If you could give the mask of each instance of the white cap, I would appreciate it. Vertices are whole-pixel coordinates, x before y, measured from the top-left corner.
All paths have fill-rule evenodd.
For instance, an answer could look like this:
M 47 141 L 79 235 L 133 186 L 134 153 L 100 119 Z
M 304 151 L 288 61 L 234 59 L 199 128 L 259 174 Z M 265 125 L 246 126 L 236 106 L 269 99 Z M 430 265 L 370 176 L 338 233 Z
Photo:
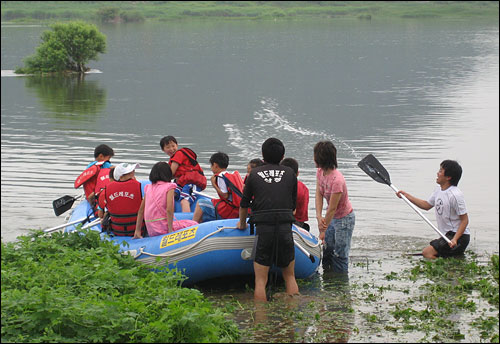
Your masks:
M 116 166 L 113 173 L 113 177 L 115 180 L 119 180 L 121 178 L 120 177 L 133 171 L 138 167 L 140 167 L 141 166 L 137 163 L 135 164 L 121 163 Z

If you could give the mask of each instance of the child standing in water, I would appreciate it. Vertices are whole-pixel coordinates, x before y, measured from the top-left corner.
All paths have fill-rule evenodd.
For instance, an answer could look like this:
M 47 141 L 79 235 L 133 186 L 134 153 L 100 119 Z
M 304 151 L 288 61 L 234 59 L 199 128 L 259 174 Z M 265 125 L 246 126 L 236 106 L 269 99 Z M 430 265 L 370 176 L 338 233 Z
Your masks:
M 323 268 L 337 272 L 344 273 L 348 273 L 348 258 L 351 244 L 351 240 L 355 222 L 355 215 L 350 201 L 348 195 L 348 191 L 344 177 L 338 169 L 337 158 L 337 150 L 333 143 L 329 141 L 319 141 L 314 148 L 314 160 L 317 166 L 316 181 L 316 214 L 320 235 L 320 239 L 325 241 L 326 247 L 324 249 Z M 322 216 L 323 204 L 323 199 L 326 199 L 327 205 L 327 209 L 324 217 Z

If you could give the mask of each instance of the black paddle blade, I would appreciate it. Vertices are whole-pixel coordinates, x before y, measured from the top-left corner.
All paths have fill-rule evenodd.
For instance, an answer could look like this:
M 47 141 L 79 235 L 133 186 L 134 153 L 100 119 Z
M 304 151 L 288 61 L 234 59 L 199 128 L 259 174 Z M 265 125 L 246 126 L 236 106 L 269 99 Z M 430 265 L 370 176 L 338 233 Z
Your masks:
M 377 159 L 371 154 L 369 154 L 358 163 L 358 167 L 359 167 L 368 175 L 377 182 L 389 185 L 390 187 L 391 183 L 389 174 L 387 171 Z
M 76 199 L 71 196 L 67 195 L 53 201 L 53 208 L 56 216 L 58 216 L 71 208 Z

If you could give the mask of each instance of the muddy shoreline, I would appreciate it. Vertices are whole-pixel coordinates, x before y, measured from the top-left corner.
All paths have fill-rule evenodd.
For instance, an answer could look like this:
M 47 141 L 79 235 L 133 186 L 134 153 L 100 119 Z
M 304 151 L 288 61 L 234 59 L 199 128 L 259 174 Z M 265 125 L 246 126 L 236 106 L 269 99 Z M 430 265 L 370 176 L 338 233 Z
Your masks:
M 279 282 L 274 286 L 272 302 L 257 308 L 253 301 L 253 285 L 251 279 L 242 279 L 222 284 L 206 284 L 201 287 L 202 292 L 210 299 L 227 310 L 242 332 L 241 342 L 463 342 L 498 341 L 498 306 L 493 306 L 474 289 L 464 295 L 465 301 L 435 290 L 429 291 L 431 285 L 455 286 L 466 273 L 462 272 L 452 275 L 446 273 L 430 278 L 426 276 L 414 276 L 416 270 L 426 266 L 424 262 L 430 262 L 417 254 L 428 241 L 420 238 L 401 239 L 384 237 L 373 240 L 358 240 L 351 250 L 349 276 L 323 273 L 322 268 L 312 279 L 299 281 L 300 296 L 292 298 L 285 295 L 283 282 Z M 468 249 L 464 258 L 455 261 L 453 268 L 474 265 L 476 269 L 487 266 L 491 258 L 490 253 L 479 255 Z M 472 271 L 472 279 L 485 279 L 478 272 Z M 498 278 L 495 286 L 498 294 Z

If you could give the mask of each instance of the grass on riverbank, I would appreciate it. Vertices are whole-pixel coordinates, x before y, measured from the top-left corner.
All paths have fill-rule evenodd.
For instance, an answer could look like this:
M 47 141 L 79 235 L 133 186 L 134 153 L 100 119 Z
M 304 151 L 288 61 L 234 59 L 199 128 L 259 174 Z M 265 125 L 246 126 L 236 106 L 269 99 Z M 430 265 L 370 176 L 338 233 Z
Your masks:
M 183 2 L 171 1 L 143 1 L 139 2 L 117 1 L 101 1 L 97 2 L 89 1 L 1 1 L 1 18 L 3 22 L 29 22 L 74 20 L 101 21 L 103 12 L 118 14 L 119 21 L 136 21 L 149 20 L 164 21 L 193 18 L 224 19 L 290 19 L 313 18 L 347 18 L 370 19 L 420 18 L 467 18 L 476 17 L 486 19 L 498 19 L 499 11 L 499 5 L 497 1 L 359 1 L 187 1 Z
M 184 277 L 173 269 L 153 273 L 144 265 L 135 261 L 133 257 L 120 254 L 113 243 L 101 240 L 98 232 L 88 231 L 85 236 L 78 233 L 66 234 L 56 233 L 49 237 L 38 231 L 32 236 L 18 236 L 19 242 L 1 243 L 1 263 L 2 267 L 1 282 L 1 332 L 2 342 L 119 342 L 233 342 L 239 337 L 238 330 L 233 322 L 226 320 L 227 315 L 213 305 L 199 291 L 178 286 Z

